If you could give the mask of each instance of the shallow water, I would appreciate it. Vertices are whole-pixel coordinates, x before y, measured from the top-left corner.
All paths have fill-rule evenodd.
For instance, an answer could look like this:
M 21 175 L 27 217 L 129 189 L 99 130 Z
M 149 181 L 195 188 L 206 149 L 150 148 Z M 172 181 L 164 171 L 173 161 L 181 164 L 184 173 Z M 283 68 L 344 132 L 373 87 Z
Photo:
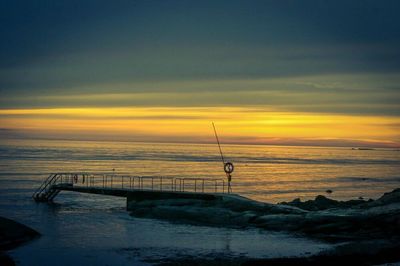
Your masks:
M 131 217 L 125 209 L 126 201 L 122 198 L 95 195 L 79 194 L 71 192 L 64 192 L 57 197 L 56 203 L 52 204 L 35 203 L 28 195 L 31 191 L 14 189 L 8 190 L 2 186 L 0 197 L 0 215 L 19 221 L 43 233 L 42 237 L 14 250 L 10 253 L 19 265 L 148 265 L 168 259 L 178 259 L 190 257 L 209 258 L 234 258 L 247 257 L 256 258 L 290 256 L 301 256 L 313 254 L 332 247 L 328 244 L 287 234 L 254 229 L 237 229 L 216 227 L 198 226 Z
M 63 192 L 57 197 L 54 204 L 36 204 L 30 197 L 33 191 L 50 172 L 69 172 L 80 171 L 102 173 L 110 173 L 113 168 L 117 174 L 193 177 L 224 177 L 216 145 L 90 142 L 70 141 L 42 141 L 2 140 L 0 147 L 0 215 L 19 221 L 41 232 L 43 237 L 15 250 L 10 253 L 20 265 L 69 265 L 79 263 L 83 265 L 133 265 L 150 264 L 165 259 L 191 256 L 206 257 L 265 257 L 298 256 L 314 253 L 332 247 L 327 244 L 287 234 L 253 229 L 235 229 L 176 224 L 162 221 L 134 218 L 125 211 L 125 200 L 121 198 Z M 224 154 L 235 164 L 234 181 L 234 192 L 259 200 L 274 202 L 288 200 L 299 196 L 305 199 L 312 198 L 328 189 L 334 190 L 330 198 L 349 199 L 361 196 L 374 198 L 400 185 L 399 166 L 399 152 L 391 150 L 353 150 L 346 148 L 294 147 L 223 145 Z M 57 256 L 57 264 L 53 260 Z

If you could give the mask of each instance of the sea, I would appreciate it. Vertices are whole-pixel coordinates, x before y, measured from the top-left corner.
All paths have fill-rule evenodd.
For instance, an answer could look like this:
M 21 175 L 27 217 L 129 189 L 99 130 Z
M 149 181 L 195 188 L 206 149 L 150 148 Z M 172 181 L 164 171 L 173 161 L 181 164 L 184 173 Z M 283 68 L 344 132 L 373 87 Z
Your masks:
M 2 139 L 0 143 L 0 215 L 15 220 L 33 228 L 41 233 L 42 237 L 8 252 L 18 265 L 152 265 L 181 259 L 206 258 L 261 258 L 292 257 L 309 255 L 333 248 L 333 244 L 293 234 L 248 228 L 236 228 L 205 226 L 133 217 L 126 210 L 125 198 L 62 191 L 55 199 L 53 204 L 37 203 L 31 198 L 33 192 L 51 173 L 64 172 L 82 172 L 98 174 L 192 178 L 226 178 L 217 144 L 116 142 L 94 141 Z M 374 199 L 400 186 L 400 151 L 396 149 L 361 149 L 345 147 L 320 147 L 253 145 L 231 145 L 221 143 L 225 159 L 233 163 L 235 168 L 232 174 L 232 191 L 248 198 L 271 203 L 290 201 L 298 197 L 304 201 L 322 195 L 338 200 L 360 199 Z

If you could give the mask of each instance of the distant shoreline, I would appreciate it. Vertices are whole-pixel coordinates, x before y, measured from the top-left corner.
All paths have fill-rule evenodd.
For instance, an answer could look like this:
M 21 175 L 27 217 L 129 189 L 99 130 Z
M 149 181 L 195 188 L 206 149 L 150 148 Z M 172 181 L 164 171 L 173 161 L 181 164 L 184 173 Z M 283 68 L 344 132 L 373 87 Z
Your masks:
M 400 150 L 400 147 L 396 145 L 385 145 L 373 143 L 367 143 L 351 142 L 344 144 L 339 144 L 317 143 L 312 141 L 305 143 L 300 142 L 294 143 L 288 143 L 284 142 L 280 143 L 268 143 L 246 142 L 240 142 L 224 141 L 223 145 L 240 146 L 256 146 L 289 147 L 321 148 L 333 148 L 348 149 L 352 150 L 354 147 L 357 151 L 360 147 L 362 151 L 365 149 L 370 150 L 393 150 L 397 151 Z M 203 145 L 215 145 L 215 142 L 213 140 L 207 141 L 194 141 L 156 140 L 149 141 L 143 140 L 131 140 L 127 139 L 119 140 L 104 138 L 106 139 L 78 138 L 59 138 L 31 137 L 27 138 L 18 136 L 6 137 L 3 136 L 2 140 L 9 140 L 32 141 L 60 141 L 83 142 L 93 142 L 116 143 L 128 143 L 151 144 L 158 144 Z

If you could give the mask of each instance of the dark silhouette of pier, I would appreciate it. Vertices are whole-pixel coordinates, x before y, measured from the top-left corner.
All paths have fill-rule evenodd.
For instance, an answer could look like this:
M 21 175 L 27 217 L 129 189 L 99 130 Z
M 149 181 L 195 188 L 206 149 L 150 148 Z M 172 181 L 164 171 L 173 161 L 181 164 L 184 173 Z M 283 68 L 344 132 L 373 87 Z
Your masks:
M 55 173 L 49 175 L 41 185 L 34 193 L 31 197 L 38 202 L 51 202 L 62 191 L 67 191 L 123 197 L 127 197 L 127 204 L 132 200 L 141 200 L 172 199 L 176 198 L 183 199 L 191 199 L 214 200 L 220 198 L 228 192 L 224 179 L 196 178 L 165 177 L 145 176 L 132 176 L 126 175 L 104 174 L 72 173 Z

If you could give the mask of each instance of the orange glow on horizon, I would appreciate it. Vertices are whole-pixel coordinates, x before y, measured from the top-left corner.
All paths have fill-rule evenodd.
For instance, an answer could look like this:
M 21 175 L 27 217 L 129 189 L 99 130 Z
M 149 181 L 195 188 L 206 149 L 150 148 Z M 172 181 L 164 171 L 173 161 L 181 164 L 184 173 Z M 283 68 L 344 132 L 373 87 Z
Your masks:
M 214 121 L 226 142 L 239 143 L 267 143 L 271 144 L 282 143 L 282 140 L 308 140 L 311 145 L 313 140 L 317 141 L 342 140 L 345 145 L 347 140 L 377 143 L 388 146 L 399 147 L 399 136 L 400 118 L 388 116 L 366 116 L 286 112 L 263 109 L 239 107 L 180 108 L 138 108 L 64 108 L 42 109 L 7 109 L 0 110 L 0 122 L 2 129 L 13 130 L 23 132 L 25 136 L 44 137 L 87 138 L 91 136 L 94 139 L 105 138 L 118 140 L 157 141 L 186 141 L 201 142 L 212 141 L 210 122 Z

